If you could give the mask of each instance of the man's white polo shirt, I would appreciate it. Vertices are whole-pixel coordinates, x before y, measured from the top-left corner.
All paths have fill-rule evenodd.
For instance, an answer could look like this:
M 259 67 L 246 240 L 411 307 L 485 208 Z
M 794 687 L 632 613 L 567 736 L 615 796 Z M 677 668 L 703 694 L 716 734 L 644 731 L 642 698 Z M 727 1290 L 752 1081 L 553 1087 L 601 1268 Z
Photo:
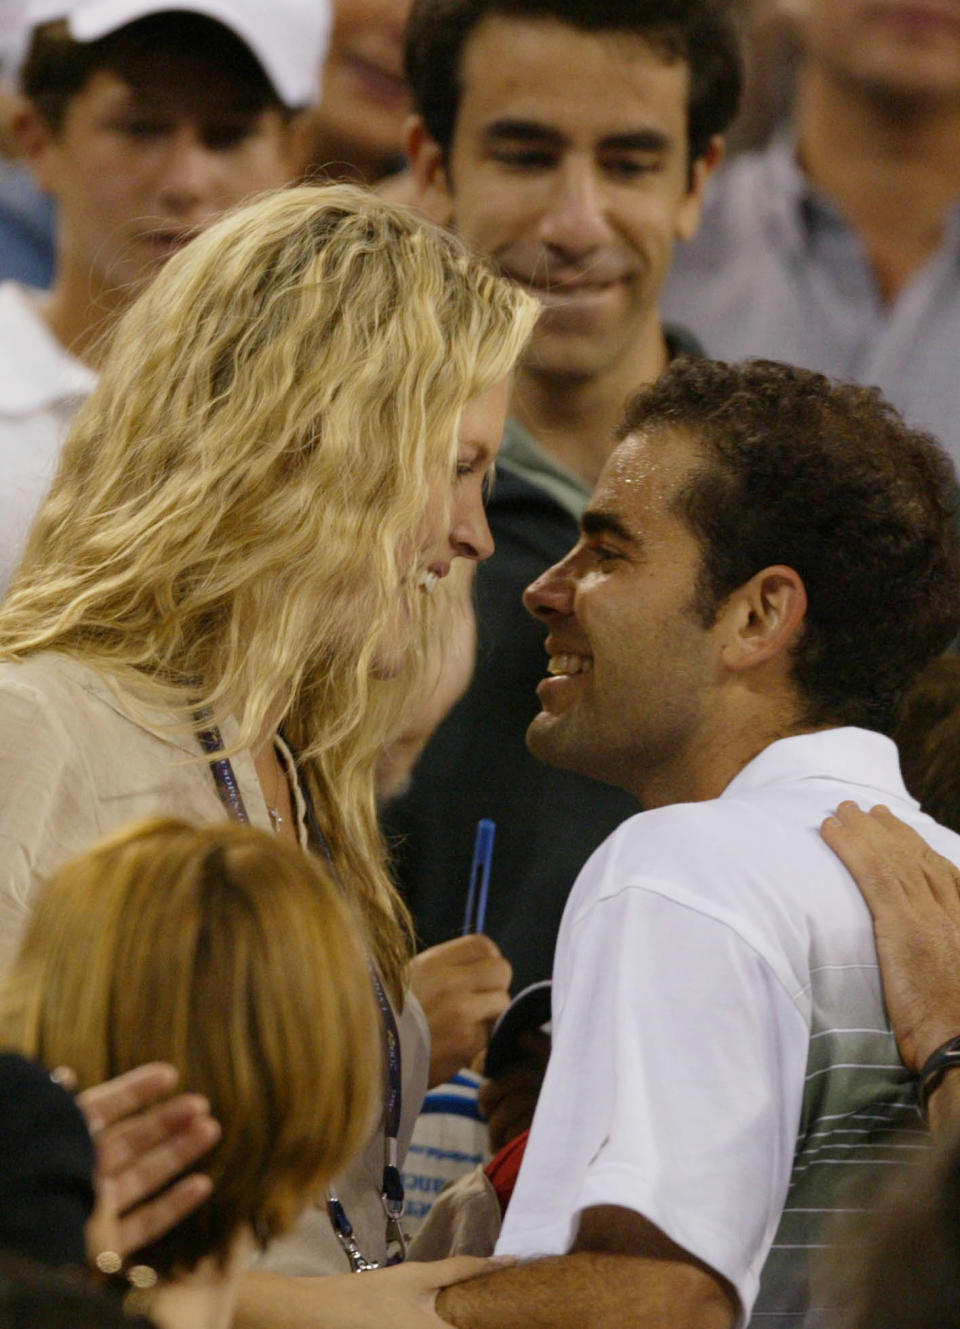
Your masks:
M 580 1212 L 598 1204 L 623 1206 L 646 1216 L 676 1242 L 728 1278 L 739 1292 L 745 1324 L 756 1301 L 755 1324 L 798 1325 L 807 1307 L 806 1267 L 827 1210 L 843 1207 L 839 1181 L 883 1170 L 926 1144 L 916 1115 L 914 1085 L 899 1060 L 883 1007 L 870 915 L 852 879 L 818 835 L 819 824 L 846 798 L 868 807 L 882 801 L 918 829 L 934 847 L 960 865 L 960 838 L 925 817 L 903 787 L 895 744 L 874 732 L 844 727 L 774 742 L 736 776 L 719 799 L 644 812 L 624 823 L 587 862 L 571 893 L 560 930 L 554 968 L 553 1051 L 524 1161 L 497 1251 L 528 1256 L 565 1252 L 575 1238 Z
M 63 349 L 37 313 L 34 302 L 41 294 L 12 282 L 0 283 L 0 595 L 4 590 L 21 554 L 26 535 L 54 475 L 62 443 L 78 407 L 97 383 L 95 373 Z

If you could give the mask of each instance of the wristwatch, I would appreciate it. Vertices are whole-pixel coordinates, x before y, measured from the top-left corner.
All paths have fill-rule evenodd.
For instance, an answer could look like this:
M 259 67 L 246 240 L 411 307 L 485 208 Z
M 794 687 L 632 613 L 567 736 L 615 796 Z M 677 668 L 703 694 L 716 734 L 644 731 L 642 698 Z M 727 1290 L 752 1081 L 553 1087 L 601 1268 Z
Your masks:
M 960 1068 L 960 1034 L 948 1040 L 931 1054 L 920 1071 L 919 1080 L 919 1098 L 921 1110 L 926 1117 L 930 1097 L 939 1085 L 944 1075 L 949 1069 Z

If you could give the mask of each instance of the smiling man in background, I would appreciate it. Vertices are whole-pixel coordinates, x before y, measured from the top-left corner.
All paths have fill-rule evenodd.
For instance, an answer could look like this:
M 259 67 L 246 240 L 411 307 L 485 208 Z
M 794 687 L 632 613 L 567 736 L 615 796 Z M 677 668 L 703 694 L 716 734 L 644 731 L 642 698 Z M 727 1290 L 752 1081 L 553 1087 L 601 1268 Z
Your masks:
M 295 112 L 316 100 L 330 14 L 320 0 L 181 0 L 166 7 L 155 0 L 31 0 L 26 15 L 29 39 L 19 82 L 26 99 L 16 127 L 34 179 L 57 203 L 56 269 L 52 289 L 46 294 L 9 282 L 0 286 L 0 587 L 7 581 L 34 513 L 44 495 L 73 412 L 94 386 L 99 346 L 140 286 L 194 234 L 248 196 L 286 184 L 296 173 L 300 119 Z
M 696 230 L 705 182 L 722 155 L 721 134 L 735 111 L 741 78 L 738 45 L 726 5 L 710 0 L 604 0 L 587 6 L 564 0 L 417 0 L 408 29 L 407 67 L 417 112 L 406 142 L 421 207 L 542 298 L 545 309 L 519 374 L 488 514 L 497 552 L 478 574 L 478 666 L 471 689 L 424 751 L 409 794 L 390 809 L 386 829 L 397 840 L 399 875 L 424 940 L 439 943 L 459 931 L 474 832 L 481 816 L 498 822 L 487 929 L 513 964 L 516 987 L 549 976 L 556 933 L 567 892 L 580 866 L 604 836 L 636 808 L 631 796 L 576 774 L 545 768 L 527 754 L 522 737 L 536 709 L 534 691 L 542 666 L 542 631 L 522 612 L 522 588 L 567 549 L 603 464 L 627 393 L 662 373 L 675 353 L 697 348 L 679 329 L 663 328 L 658 305 L 676 241 Z

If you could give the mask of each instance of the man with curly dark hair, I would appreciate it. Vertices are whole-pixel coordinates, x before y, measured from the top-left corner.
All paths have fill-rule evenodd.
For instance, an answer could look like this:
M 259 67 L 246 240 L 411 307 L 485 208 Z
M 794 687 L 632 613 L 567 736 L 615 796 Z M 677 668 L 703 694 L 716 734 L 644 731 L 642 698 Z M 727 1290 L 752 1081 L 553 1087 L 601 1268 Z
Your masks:
M 960 837 L 923 815 L 904 787 L 890 731 L 902 693 L 960 628 L 960 543 L 953 527 L 953 469 L 931 437 L 910 430 L 876 392 L 766 361 L 737 366 L 683 359 L 631 400 L 572 550 L 527 589 L 526 608 L 548 626 L 546 674 L 526 741 L 537 758 L 626 788 L 646 809 L 616 830 L 583 869 L 568 899 L 554 963 L 552 1056 L 500 1245 L 502 1253 L 540 1257 L 441 1295 L 440 1311 L 458 1326 L 666 1326 L 800 1325 L 812 1307 L 806 1264 L 833 1212 L 858 1206 L 849 1188 L 908 1158 L 923 1143 L 915 1083 L 901 1061 L 884 1009 L 870 917 L 853 881 L 816 832 L 844 799 L 886 803 L 951 860 L 960 864 Z

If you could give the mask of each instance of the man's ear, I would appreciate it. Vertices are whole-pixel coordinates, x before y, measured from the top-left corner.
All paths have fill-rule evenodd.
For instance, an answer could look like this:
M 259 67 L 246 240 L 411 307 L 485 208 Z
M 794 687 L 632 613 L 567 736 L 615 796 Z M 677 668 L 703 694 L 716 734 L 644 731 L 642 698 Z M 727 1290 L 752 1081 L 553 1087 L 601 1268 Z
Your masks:
M 690 187 L 677 215 L 675 230 L 676 239 L 682 241 L 691 239 L 698 229 L 702 212 L 704 195 L 707 183 L 710 177 L 723 161 L 725 154 L 725 141 L 720 135 L 713 135 L 705 152 L 692 163 Z
M 56 166 L 60 139 L 47 120 L 31 101 L 19 95 L 10 117 L 10 132 L 38 187 L 46 192 L 56 195 L 58 180 Z
M 291 181 L 297 181 L 309 176 L 316 164 L 313 159 L 315 131 L 311 108 L 295 111 L 283 126 L 282 150 L 285 169 Z
M 782 564 L 764 569 L 731 594 L 721 610 L 724 631 L 721 658 L 727 669 L 735 673 L 750 669 L 786 654 L 802 632 L 808 603 L 803 580 L 794 569 Z
M 421 116 L 413 115 L 407 121 L 404 127 L 404 145 L 417 193 L 416 208 L 434 222 L 442 226 L 451 226 L 454 219 L 454 205 L 442 148 L 430 134 Z

